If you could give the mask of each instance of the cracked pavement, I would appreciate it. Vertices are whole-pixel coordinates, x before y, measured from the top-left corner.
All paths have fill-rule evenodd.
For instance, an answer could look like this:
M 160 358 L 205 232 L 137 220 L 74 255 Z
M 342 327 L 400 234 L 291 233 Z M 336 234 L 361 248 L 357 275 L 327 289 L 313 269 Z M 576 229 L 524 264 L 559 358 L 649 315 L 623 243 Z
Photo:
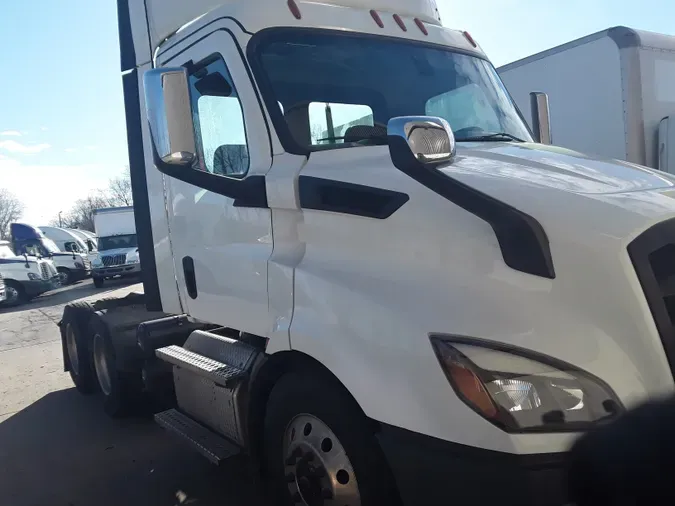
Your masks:
M 132 291 L 142 291 L 142 285 L 128 285 L 113 281 L 97 290 L 89 280 L 42 296 L 28 304 L 15 308 L 0 308 L 0 468 L 0 503 L 15 506 L 120 506 L 171 506 L 180 504 L 244 506 L 262 505 L 240 460 L 231 460 L 218 469 L 147 419 L 112 420 L 104 414 L 99 396 L 84 397 L 74 389 L 68 373 L 63 372 L 60 337 L 57 325 L 65 305 L 73 301 L 123 296 Z

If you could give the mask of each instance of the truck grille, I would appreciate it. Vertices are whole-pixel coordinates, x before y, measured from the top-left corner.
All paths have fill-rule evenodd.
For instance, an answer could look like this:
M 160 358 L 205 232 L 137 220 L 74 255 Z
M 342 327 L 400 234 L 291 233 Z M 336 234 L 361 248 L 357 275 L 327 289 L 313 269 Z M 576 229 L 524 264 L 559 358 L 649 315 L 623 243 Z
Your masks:
M 635 239 L 628 247 L 628 252 L 639 279 L 658 331 L 672 372 L 675 373 L 675 218 L 653 226 Z
M 41 274 L 43 279 L 46 280 L 50 279 L 51 275 L 47 263 L 43 262 L 40 263 Z
M 126 262 L 126 254 L 118 254 L 114 255 L 102 256 L 101 260 L 102 260 L 103 265 L 107 267 L 111 266 L 124 265 Z
M 4 280 L 2 274 L 0 274 L 0 292 L 3 288 L 4 290 L 5 283 L 4 285 Z

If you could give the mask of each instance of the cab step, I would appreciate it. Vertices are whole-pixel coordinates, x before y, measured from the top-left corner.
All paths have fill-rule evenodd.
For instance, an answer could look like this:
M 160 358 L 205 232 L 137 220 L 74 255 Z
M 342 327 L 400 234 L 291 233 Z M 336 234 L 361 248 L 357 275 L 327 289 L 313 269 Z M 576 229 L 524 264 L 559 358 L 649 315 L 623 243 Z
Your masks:
M 156 356 L 162 360 L 176 366 L 184 368 L 198 375 L 209 379 L 218 385 L 228 387 L 246 372 L 238 367 L 228 365 L 219 361 L 204 356 L 176 345 L 172 345 L 156 350 Z
M 154 418 L 157 424 L 178 436 L 210 461 L 217 465 L 227 459 L 240 453 L 240 448 L 223 437 L 195 421 L 188 416 L 175 409 L 171 409 L 154 415 Z

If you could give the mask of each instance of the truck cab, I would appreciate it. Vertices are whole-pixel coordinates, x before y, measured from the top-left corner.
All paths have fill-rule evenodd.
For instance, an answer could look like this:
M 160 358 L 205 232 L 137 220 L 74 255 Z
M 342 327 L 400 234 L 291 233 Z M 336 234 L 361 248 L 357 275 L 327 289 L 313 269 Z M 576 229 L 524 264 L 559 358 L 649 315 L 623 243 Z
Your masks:
M 129 392 L 152 391 L 156 371 L 176 404 L 156 415 L 157 421 L 216 464 L 240 452 L 249 455 L 272 495 L 283 504 L 372 506 L 381 504 L 566 505 L 564 454 L 581 433 L 610 422 L 637 403 L 674 392 L 675 356 L 671 285 L 675 244 L 675 181 L 666 174 L 615 160 L 600 159 L 547 144 L 545 101 L 534 108 L 540 120 L 532 133 L 486 55 L 469 33 L 443 27 L 433 0 L 139 0 L 119 1 L 119 22 L 129 153 L 138 244 L 143 265 L 144 299 L 136 335 L 129 334 L 129 301 L 103 301 L 91 308 L 67 307 L 61 324 L 65 363 L 80 391 L 101 391 L 110 414 L 131 406 Z
M 117 277 L 137 277 L 141 272 L 138 243 L 136 232 L 133 207 L 100 208 L 94 211 L 94 224 L 98 238 L 97 253 L 93 261 L 93 269 L 92 276 L 96 287 L 102 287 L 106 279 Z
M 26 255 L 16 256 L 9 241 L 0 241 L 0 305 L 11 306 L 26 302 L 60 285 L 58 274 L 56 268 L 51 260 Z
M 86 255 L 73 251 L 61 251 L 55 242 L 47 237 L 39 228 L 27 224 L 17 223 L 11 223 L 10 228 L 13 249 L 19 255 L 26 254 L 31 256 L 47 258 L 52 260 L 57 269 L 61 284 L 66 285 L 87 278 L 91 272 L 91 264 Z

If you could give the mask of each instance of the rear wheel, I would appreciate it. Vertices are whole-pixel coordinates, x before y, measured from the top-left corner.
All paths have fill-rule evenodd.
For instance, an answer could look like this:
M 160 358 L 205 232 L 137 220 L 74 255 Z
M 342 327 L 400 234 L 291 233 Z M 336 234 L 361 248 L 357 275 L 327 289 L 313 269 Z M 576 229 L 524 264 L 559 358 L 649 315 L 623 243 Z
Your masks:
M 93 277 L 93 281 L 94 285 L 96 288 L 100 288 L 103 287 L 104 283 L 104 278 L 102 277 Z
M 269 399 L 265 421 L 264 444 L 266 472 L 271 490 L 271 498 L 284 505 L 313 505 L 334 504 L 341 506 L 361 506 L 396 505 L 400 502 L 390 471 L 374 435 L 374 427 L 344 388 L 331 381 L 318 379 L 316 374 L 292 373 L 283 377 L 274 388 Z
M 88 334 L 88 323 L 92 313 L 92 307 L 85 303 L 77 303 L 66 306 L 60 326 L 64 348 L 64 359 L 66 359 L 71 378 L 77 389 L 84 394 L 91 394 L 98 391 L 98 384 L 93 369 L 90 347 L 90 338 Z
M 140 371 L 136 374 L 118 370 L 115 351 L 110 333 L 107 325 L 99 315 L 94 314 L 90 322 L 89 330 L 92 336 L 92 351 L 94 370 L 104 398 L 104 410 L 111 417 L 122 417 L 137 411 L 141 407 L 142 393 L 142 381 Z
M 22 303 L 27 302 L 28 299 L 23 288 L 20 283 L 16 282 L 12 280 L 6 280 L 5 283 L 6 295 L 6 299 L 3 304 L 9 307 L 18 305 Z

